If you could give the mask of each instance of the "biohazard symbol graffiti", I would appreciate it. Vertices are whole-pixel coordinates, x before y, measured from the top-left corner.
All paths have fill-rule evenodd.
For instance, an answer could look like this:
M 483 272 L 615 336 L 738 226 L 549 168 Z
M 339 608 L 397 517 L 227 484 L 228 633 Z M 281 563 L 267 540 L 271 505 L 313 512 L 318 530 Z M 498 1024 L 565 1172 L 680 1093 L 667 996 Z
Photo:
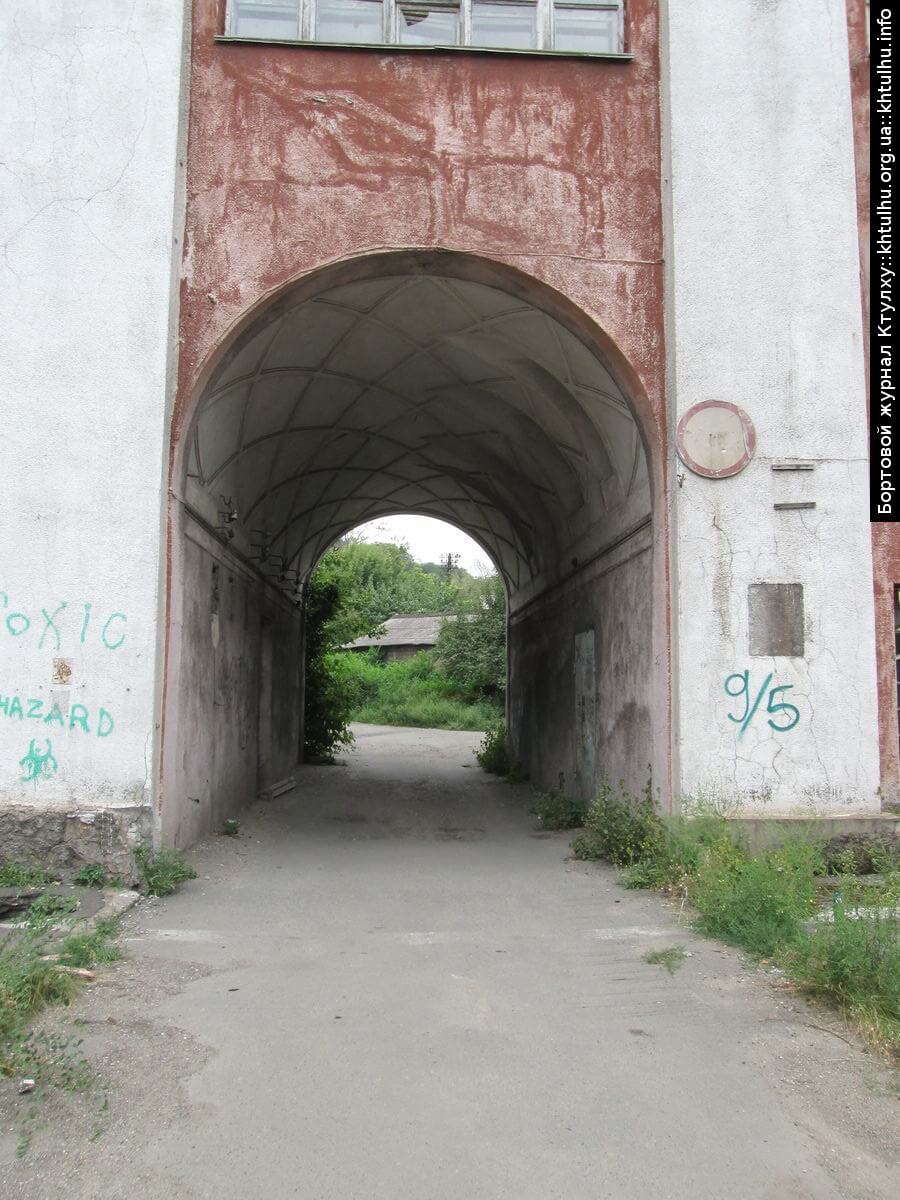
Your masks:
M 26 773 L 21 777 L 23 781 L 36 783 L 42 778 L 48 778 L 55 774 L 58 768 L 58 764 L 52 752 L 52 744 L 49 738 L 44 742 L 45 748 L 42 752 L 37 749 L 36 739 L 30 739 L 28 750 L 19 763 Z

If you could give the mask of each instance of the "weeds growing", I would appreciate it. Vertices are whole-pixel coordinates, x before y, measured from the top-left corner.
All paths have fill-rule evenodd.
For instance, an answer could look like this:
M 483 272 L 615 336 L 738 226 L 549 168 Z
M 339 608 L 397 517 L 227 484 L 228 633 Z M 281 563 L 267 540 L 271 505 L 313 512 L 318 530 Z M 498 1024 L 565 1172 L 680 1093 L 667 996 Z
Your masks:
M 630 797 L 621 781 L 617 790 L 608 781 L 601 784 L 597 797 L 589 807 L 584 819 L 585 830 L 573 842 L 575 857 L 582 859 L 604 859 L 620 866 L 631 866 L 648 855 L 661 836 L 662 823 L 655 811 L 648 791 L 639 801 Z
M 165 896 L 173 894 L 181 883 L 198 877 L 196 872 L 175 850 L 165 849 L 154 852 L 142 847 L 135 850 L 135 859 L 142 877 L 144 888 L 148 895 Z
M 60 943 L 58 948 L 59 960 L 62 964 L 78 968 L 91 968 L 98 964 L 117 961 L 121 954 L 115 942 L 118 927 L 115 920 L 98 921 L 91 932 L 72 933 Z
M 0 862 L 0 887 L 19 887 L 26 888 L 46 885 L 58 881 L 58 874 L 48 870 L 13 861 Z
M 682 945 L 676 945 L 668 948 L 646 952 L 643 956 L 643 961 L 649 964 L 664 966 L 669 974 L 673 975 L 680 967 L 688 956 L 686 951 Z
M 106 869 L 100 864 L 95 863 L 93 864 L 88 864 L 81 868 L 74 878 L 74 882 L 77 886 L 103 888 L 107 883 L 108 879 Z
M 582 827 L 588 806 L 585 801 L 568 796 L 559 791 L 552 790 L 539 794 L 536 801 L 530 809 L 530 813 L 538 817 L 541 827 L 550 830 L 568 830 Z
M 779 847 L 752 853 L 736 836 L 723 817 L 708 813 L 689 818 L 665 818 L 654 811 L 648 789 L 640 800 L 631 797 L 621 784 L 617 790 L 605 783 L 585 816 L 585 829 L 572 843 L 577 858 L 602 858 L 624 868 L 623 881 L 627 887 L 660 889 L 679 893 L 694 909 L 700 930 L 758 956 L 775 959 L 799 988 L 836 1005 L 876 1045 L 900 1054 L 900 853 L 895 845 L 874 843 L 863 851 L 857 845 L 836 855 L 810 839 L 788 838 Z M 813 919 L 822 906 L 827 871 L 837 869 L 833 919 Z M 863 860 L 876 875 L 859 879 L 855 873 Z
M 480 766 L 487 772 L 502 776 L 509 776 L 512 766 L 507 749 L 506 725 L 502 722 L 496 722 L 489 726 L 476 752 L 476 758 Z
M 847 1018 L 859 1026 L 873 1043 L 885 1049 L 900 1048 L 900 928 L 896 912 L 884 914 L 877 912 L 864 917 L 854 917 L 838 909 L 832 922 L 819 922 L 816 928 L 786 944 L 780 955 L 780 963 L 791 978 L 809 993 L 835 1002 Z

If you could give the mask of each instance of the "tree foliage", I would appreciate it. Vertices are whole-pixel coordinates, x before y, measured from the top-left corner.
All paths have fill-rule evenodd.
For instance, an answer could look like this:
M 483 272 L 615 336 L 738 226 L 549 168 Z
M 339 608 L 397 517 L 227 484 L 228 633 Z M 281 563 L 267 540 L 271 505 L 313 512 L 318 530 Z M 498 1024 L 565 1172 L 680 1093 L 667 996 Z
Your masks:
M 361 699 L 358 680 L 335 651 L 360 637 L 377 635 L 387 617 L 396 614 L 437 613 L 475 614 L 470 622 L 459 619 L 451 625 L 471 624 L 472 630 L 447 643 L 447 674 L 454 662 L 453 678 L 468 692 L 488 698 L 502 696 L 505 673 L 505 603 L 501 584 L 476 579 L 466 571 L 416 563 L 405 546 L 365 542 L 347 537 L 326 552 L 311 577 L 306 590 L 306 661 L 305 752 L 308 759 L 327 759 L 341 746 L 353 742 L 348 723 Z M 497 645 L 490 649 L 492 636 Z
M 435 649 L 438 662 L 447 675 L 461 687 L 474 694 L 493 699 L 504 697 L 506 682 L 506 600 L 503 585 L 499 577 L 495 575 L 479 581 L 474 606 L 458 605 L 455 620 L 443 622 Z

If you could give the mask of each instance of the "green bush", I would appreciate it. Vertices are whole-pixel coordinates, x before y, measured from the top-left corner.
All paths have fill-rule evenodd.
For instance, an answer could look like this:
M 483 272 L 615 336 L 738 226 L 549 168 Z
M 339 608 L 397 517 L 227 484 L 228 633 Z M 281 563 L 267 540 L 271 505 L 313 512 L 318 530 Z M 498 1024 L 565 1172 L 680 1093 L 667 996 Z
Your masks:
M 702 857 L 696 877 L 689 889 L 691 901 L 700 914 L 699 924 L 704 931 L 759 955 L 771 955 L 798 936 L 802 924 L 814 911 L 817 894 L 817 877 L 824 869 L 821 852 L 810 844 L 795 839 L 759 857 L 751 857 L 738 845 L 722 843 Z
M 560 830 L 583 827 L 587 804 L 584 800 L 568 796 L 559 791 L 553 790 L 539 794 L 529 811 L 538 817 L 541 827 L 550 830 Z
M 900 922 L 897 911 L 852 917 L 838 909 L 833 922 L 822 922 L 813 932 L 804 934 L 784 948 L 780 961 L 787 974 L 808 993 L 835 1002 L 848 1018 L 859 1023 L 875 1043 L 895 1051 L 900 1047 Z
M 331 652 L 309 654 L 306 666 L 306 699 L 304 719 L 304 755 L 307 761 L 330 761 L 337 749 L 352 745 L 353 737 L 349 725 L 360 698 L 354 679 L 347 666 L 348 654 Z
M 471 596 L 465 598 L 465 603 L 456 609 L 456 620 L 443 622 L 435 649 L 436 658 L 441 668 L 454 683 L 475 698 L 485 698 L 502 705 L 506 687 L 506 597 L 500 576 L 494 575 L 477 583 L 478 592 L 473 610 Z
M 653 808 L 649 783 L 642 800 L 637 800 L 628 794 L 621 780 L 617 791 L 607 780 L 600 785 L 597 797 L 589 806 L 584 821 L 585 831 L 573 841 L 573 849 L 576 857 L 582 859 L 604 859 L 620 866 L 630 866 L 654 851 L 663 835 L 662 821 Z
M 508 754 L 506 728 L 505 723 L 498 722 L 487 729 L 476 753 L 476 758 L 480 766 L 485 770 L 490 773 L 502 776 L 509 776 L 512 765 Z
M 727 850 L 732 844 L 725 818 L 712 815 L 703 815 L 691 818 L 675 817 L 659 817 L 655 835 L 647 841 L 643 854 L 624 871 L 623 878 L 626 887 L 686 891 L 690 883 L 697 875 L 703 854 L 719 846 Z
M 135 850 L 135 859 L 142 877 L 145 891 L 148 895 L 163 896 L 173 894 L 180 883 L 198 877 L 196 872 L 175 850 L 165 849 L 154 852 L 142 847 Z

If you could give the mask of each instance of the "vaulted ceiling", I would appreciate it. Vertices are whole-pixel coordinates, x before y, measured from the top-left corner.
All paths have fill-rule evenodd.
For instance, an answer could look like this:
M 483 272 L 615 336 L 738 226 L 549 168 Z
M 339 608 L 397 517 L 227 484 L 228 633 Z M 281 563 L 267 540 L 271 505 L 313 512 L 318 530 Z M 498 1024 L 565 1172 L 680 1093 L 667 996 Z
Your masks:
M 650 512 L 645 453 L 625 397 L 598 357 L 558 322 L 524 301 L 482 284 L 426 274 L 371 279 L 337 287 L 292 306 L 281 305 L 236 343 L 208 384 L 196 414 L 188 455 L 187 500 L 219 525 L 230 500 L 235 547 L 279 565 L 302 578 L 335 539 L 362 522 L 384 515 L 413 512 L 448 520 L 474 536 L 496 562 L 514 596 L 558 579 L 582 548 L 613 536 Z

